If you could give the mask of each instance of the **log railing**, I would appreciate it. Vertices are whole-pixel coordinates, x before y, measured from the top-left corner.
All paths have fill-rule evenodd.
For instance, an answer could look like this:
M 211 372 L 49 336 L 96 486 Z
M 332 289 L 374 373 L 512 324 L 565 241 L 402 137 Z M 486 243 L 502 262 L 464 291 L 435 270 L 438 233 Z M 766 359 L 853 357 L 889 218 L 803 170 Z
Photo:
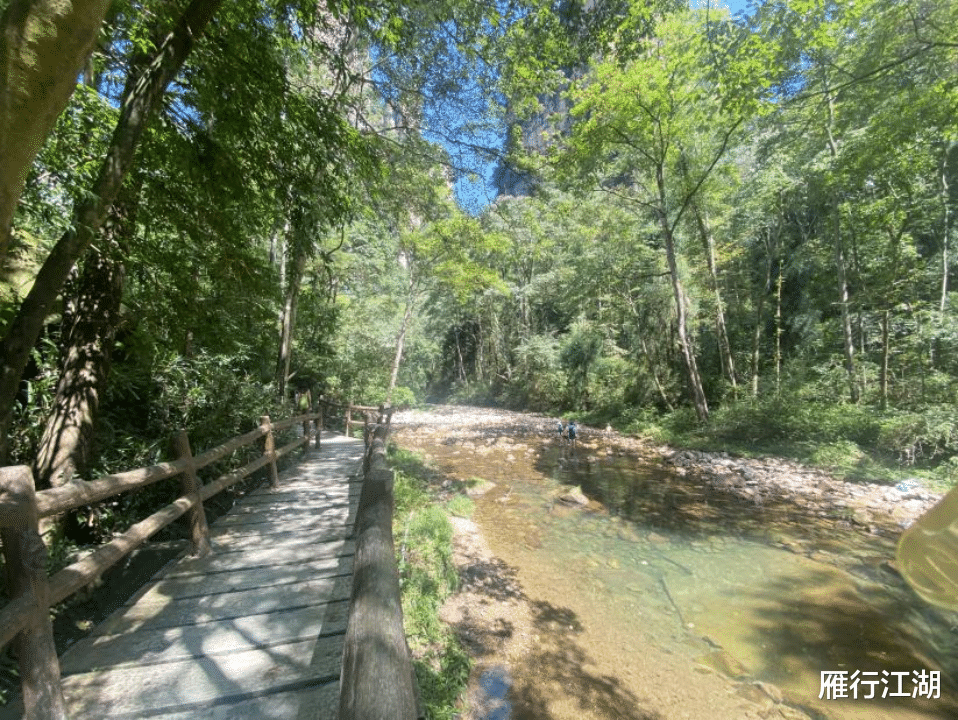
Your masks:
M 319 410 L 273 423 L 268 416 L 261 417 L 257 428 L 194 457 L 185 431 L 175 437 L 176 460 L 105 476 L 93 481 L 75 480 L 63 486 L 37 492 L 29 466 L 0 467 L 0 531 L 11 599 L 0 611 L 0 650 L 12 640 L 16 642 L 26 719 L 59 720 L 66 717 L 49 609 L 96 580 L 100 575 L 152 536 L 184 514 L 189 514 L 193 554 L 206 554 L 211 550 L 203 502 L 265 466 L 272 485 L 278 484 L 277 460 L 303 445 L 307 447 L 312 436 L 319 447 L 323 413 Z M 39 531 L 40 520 L 175 476 L 181 476 L 182 495 L 87 556 L 48 578 L 46 572 L 47 551 Z M 204 485 L 199 481 L 196 471 L 208 466 L 263 438 L 263 453 L 259 458 Z M 294 427 L 302 422 L 303 434 L 277 450 L 273 433 Z
M 393 473 L 386 465 L 386 443 L 392 411 L 379 408 L 380 414 L 374 424 L 367 415 L 364 479 L 355 526 L 356 543 L 351 600 L 344 646 L 340 686 L 339 720 L 415 720 L 420 715 L 416 680 L 404 632 L 399 581 L 392 530 L 393 500 Z
M 328 424 L 334 414 L 338 415 L 341 411 L 343 420 L 343 433 L 352 438 L 353 425 L 357 422 L 353 419 L 353 412 L 361 413 L 364 417 L 364 425 L 368 426 L 374 417 L 380 417 L 384 410 L 384 406 L 377 407 L 355 404 L 351 400 L 345 403 L 336 402 L 325 398 L 320 398 L 320 410 L 326 409 L 326 420 Z M 387 411 L 391 418 L 392 408 Z

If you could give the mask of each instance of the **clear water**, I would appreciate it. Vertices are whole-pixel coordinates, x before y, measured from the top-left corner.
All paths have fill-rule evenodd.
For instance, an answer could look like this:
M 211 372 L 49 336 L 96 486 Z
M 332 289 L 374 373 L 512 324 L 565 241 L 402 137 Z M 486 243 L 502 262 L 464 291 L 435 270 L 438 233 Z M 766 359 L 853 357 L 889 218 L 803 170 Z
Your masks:
M 813 717 L 904 720 L 958 717 L 955 680 L 958 674 L 958 616 L 941 613 L 918 601 L 891 567 L 895 538 L 864 534 L 848 525 L 840 511 L 822 514 L 788 502 L 750 503 L 674 473 L 663 466 L 608 454 L 604 448 L 580 449 L 575 457 L 557 445 L 546 443 L 534 450 L 483 448 L 483 453 L 438 445 L 427 449 L 446 471 L 463 479 L 479 476 L 498 484 L 477 502 L 476 518 L 495 551 L 520 548 L 511 558 L 531 572 L 561 578 L 563 593 L 585 597 L 604 614 L 603 621 L 623 635 L 641 630 L 641 642 L 622 644 L 634 648 L 650 641 L 666 652 L 686 654 L 691 662 L 741 682 L 742 687 L 758 682 L 772 684 L 782 692 L 785 702 Z M 911 672 L 922 669 L 942 671 L 942 700 L 936 701 L 907 697 L 846 701 L 819 699 L 822 670 Z M 591 500 L 587 508 L 569 507 L 555 497 L 578 485 Z

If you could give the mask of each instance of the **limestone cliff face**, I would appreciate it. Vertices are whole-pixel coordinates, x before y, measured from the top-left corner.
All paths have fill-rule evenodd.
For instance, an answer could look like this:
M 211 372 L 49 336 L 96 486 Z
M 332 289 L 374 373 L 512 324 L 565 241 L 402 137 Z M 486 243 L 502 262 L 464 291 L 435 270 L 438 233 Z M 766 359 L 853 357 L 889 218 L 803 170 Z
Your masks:
M 554 134 L 566 132 L 570 128 L 569 111 L 572 105 L 563 94 L 564 88 L 553 93 L 543 95 L 539 97 L 540 111 L 530 118 L 522 120 L 510 118 L 506 146 L 509 153 L 545 154 L 552 145 Z M 498 196 L 530 196 L 535 188 L 536 180 L 531 174 L 513 166 L 507 159 L 503 159 L 494 171 L 493 180 Z
M 573 49 L 568 66 L 561 69 L 567 81 L 553 91 L 538 95 L 539 111 L 531 117 L 518 118 L 510 113 L 507 117 L 508 133 L 505 146 L 508 154 L 543 154 L 553 145 L 555 135 L 567 132 L 571 125 L 569 117 L 571 103 L 564 95 L 570 82 L 584 73 L 590 60 L 597 51 L 597 40 L 603 33 L 602 29 L 618 23 L 628 11 L 629 0 L 563 0 L 556 9 L 560 24 L 567 34 L 568 46 Z M 493 182 L 499 196 L 527 196 L 533 192 L 537 179 L 503 159 L 493 173 Z
M 607 53 L 615 53 L 612 37 L 618 37 L 626 17 L 632 14 L 631 7 L 636 0 L 563 0 L 555 5 L 559 23 L 566 34 L 567 65 L 561 69 L 567 81 L 555 91 L 542 93 L 538 98 L 539 111 L 531 117 L 519 118 L 507 113 L 508 133 L 505 146 L 508 156 L 543 153 L 553 145 L 555 136 L 567 133 L 571 126 L 569 115 L 571 104 L 564 94 L 571 82 L 584 74 L 592 60 Z M 500 162 L 493 175 L 493 182 L 499 196 L 528 196 L 534 191 L 536 180 L 532 175 L 516 167 L 506 159 Z M 644 21 L 636 21 L 635 17 L 630 18 L 627 33 L 637 36 L 645 36 L 654 32 L 656 19 L 668 13 L 688 6 L 687 0 L 645 0 L 647 12 Z

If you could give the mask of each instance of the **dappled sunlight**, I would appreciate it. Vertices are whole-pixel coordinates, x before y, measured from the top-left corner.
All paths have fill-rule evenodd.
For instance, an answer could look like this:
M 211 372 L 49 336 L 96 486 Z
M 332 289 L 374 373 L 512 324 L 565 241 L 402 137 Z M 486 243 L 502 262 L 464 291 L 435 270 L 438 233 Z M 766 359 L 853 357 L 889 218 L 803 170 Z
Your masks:
M 359 499 L 359 484 L 350 479 L 361 461 L 362 443 L 327 438 L 322 453 L 313 453 L 297 468 L 283 473 L 278 488 L 263 488 L 253 493 L 212 525 L 214 552 L 206 557 L 183 556 L 139 591 L 91 635 L 75 644 L 63 657 L 64 691 L 73 715 L 79 717 L 135 715 L 145 711 L 183 720 L 217 707 L 231 717 L 294 718 L 330 718 L 334 717 L 353 574 L 354 542 L 349 539 Z

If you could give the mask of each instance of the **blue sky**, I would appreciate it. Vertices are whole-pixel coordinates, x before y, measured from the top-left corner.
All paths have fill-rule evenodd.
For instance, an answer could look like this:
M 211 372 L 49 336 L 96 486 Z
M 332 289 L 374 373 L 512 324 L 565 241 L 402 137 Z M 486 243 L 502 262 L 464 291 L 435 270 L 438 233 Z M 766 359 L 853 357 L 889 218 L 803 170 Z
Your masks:
M 712 6 L 719 6 L 728 8 L 732 14 L 736 14 L 741 11 L 746 9 L 748 4 L 747 0 L 710 0 Z M 695 4 L 695 0 L 693 0 L 693 4 Z M 700 0 L 698 4 L 702 4 Z
M 495 189 L 491 182 L 496 163 L 480 160 L 475 156 L 450 146 L 437 136 L 426 133 L 427 137 L 447 146 L 457 164 L 482 167 L 474 178 L 460 178 L 456 183 L 455 189 L 457 198 L 461 206 L 470 214 L 477 214 L 495 200 Z M 749 0 L 707 0 L 714 7 L 725 7 L 734 15 L 747 10 L 750 3 Z M 503 138 L 490 133 L 476 139 L 490 146 L 501 147 Z M 689 0 L 694 5 L 704 5 L 705 0 Z

